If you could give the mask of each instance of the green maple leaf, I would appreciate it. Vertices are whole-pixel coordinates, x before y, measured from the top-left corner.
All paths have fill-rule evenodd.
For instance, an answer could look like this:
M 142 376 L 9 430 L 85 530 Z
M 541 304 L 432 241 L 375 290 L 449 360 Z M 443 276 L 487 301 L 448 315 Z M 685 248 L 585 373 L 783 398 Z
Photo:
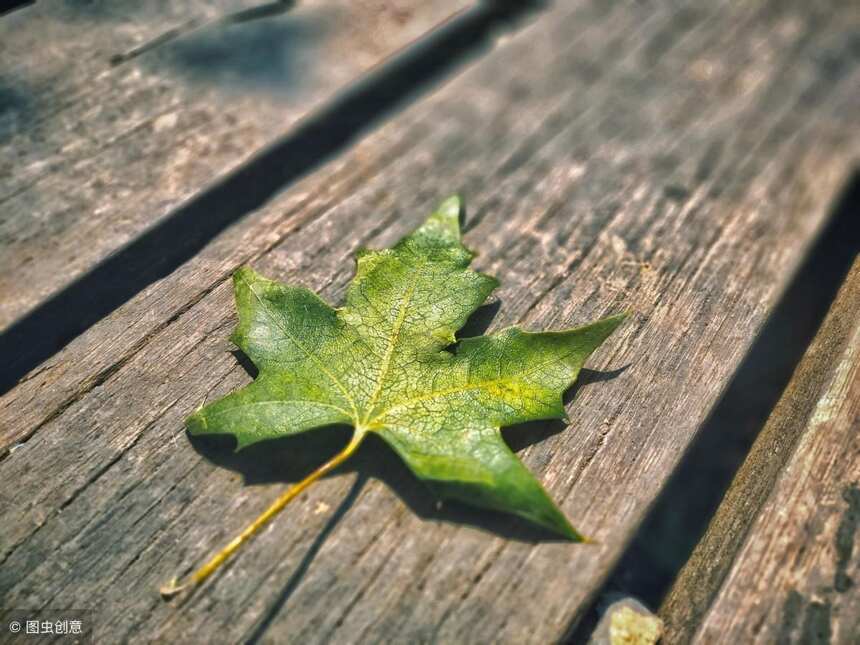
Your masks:
M 462 339 L 454 352 L 447 349 L 455 340 L 455 333 L 498 285 L 494 278 L 468 269 L 474 254 L 462 245 L 459 225 L 460 199 L 452 196 L 418 229 L 388 250 L 359 252 L 356 272 L 342 308 L 334 308 L 307 289 L 271 281 L 245 267 L 235 272 L 234 283 L 239 322 L 232 339 L 260 370 L 253 383 L 199 410 L 186 421 L 191 434 L 219 433 L 235 436 L 239 449 L 255 443 L 334 424 L 352 424 L 354 437 L 343 453 L 316 473 L 328 472 L 350 455 L 368 433 L 377 433 L 438 496 L 519 515 L 574 541 L 582 539 L 538 482 L 504 443 L 499 428 L 528 421 L 566 417 L 561 395 L 574 381 L 585 360 L 621 322 L 624 316 L 614 316 L 577 329 L 534 333 L 511 327 L 494 334 Z

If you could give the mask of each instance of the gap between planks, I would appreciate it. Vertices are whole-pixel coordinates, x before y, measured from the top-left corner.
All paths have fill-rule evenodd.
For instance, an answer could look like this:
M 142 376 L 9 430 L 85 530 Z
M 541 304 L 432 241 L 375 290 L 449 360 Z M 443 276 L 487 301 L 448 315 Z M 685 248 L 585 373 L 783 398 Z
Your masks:
M 545 19 L 484 60 L 450 87 L 386 125 L 339 164 L 299 185 L 324 212 L 277 247 L 266 225 L 285 222 L 283 213 L 309 198 L 293 193 L 228 233 L 196 259 L 112 315 L 112 322 L 134 336 L 153 321 L 139 321 L 142 311 L 176 311 L 164 297 L 226 275 L 242 258 L 236 250 L 257 238 L 255 249 L 272 248 L 257 264 L 265 273 L 303 282 L 335 300 L 351 275 L 350 253 L 373 230 L 373 246 L 385 246 L 416 223 L 446 189 L 464 190 L 476 205 L 468 239 L 483 252 L 478 265 L 503 279 L 498 325 L 520 320 L 545 327 L 587 319 L 613 307 L 634 305 L 641 312 L 594 366 L 630 364 L 628 371 L 599 387 L 579 391 L 570 417 L 578 431 L 558 434 L 522 452 L 571 515 L 597 532 L 601 544 L 588 552 L 494 535 L 462 525 L 479 516 L 428 513 L 422 519 L 404 509 L 404 499 L 422 516 L 421 498 L 410 498 L 408 480 L 396 487 L 403 501 L 375 481 L 368 486 L 319 552 L 287 607 L 272 617 L 267 634 L 309 637 L 324 631 L 370 640 L 393 636 L 465 640 L 471 634 L 545 643 L 562 636 L 565 625 L 576 619 L 708 411 L 826 216 L 827 205 L 851 163 L 856 142 L 845 135 L 843 114 L 853 67 L 831 77 L 811 104 L 801 100 L 815 75 L 810 52 L 840 51 L 842 40 L 804 13 L 769 20 L 801 20 L 801 32 L 772 44 L 780 65 L 765 69 L 759 83 L 733 104 L 701 100 L 749 71 L 761 70 L 744 46 L 773 31 L 773 24 L 728 6 L 698 10 L 693 27 L 707 21 L 709 38 L 669 39 L 675 46 L 658 46 L 671 20 L 658 14 L 645 21 L 635 7 L 617 7 L 607 15 L 585 2 L 557 21 Z M 0 573 L 14 597 L 47 601 L 47 589 L 104 600 L 105 630 L 127 635 L 128 623 L 149 633 L 185 637 L 208 632 L 239 635 L 276 604 L 276 582 L 302 560 L 302 536 L 314 535 L 322 521 L 313 514 L 313 499 L 297 508 L 293 521 L 261 536 L 256 546 L 178 612 L 134 595 L 130 589 L 152 584 L 169 574 L 176 560 L 192 560 L 255 511 L 259 504 L 254 489 L 237 490 L 225 469 L 200 468 L 181 492 L 163 492 L 199 460 L 181 438 L 182 409 L 191 409 L 208 390 L 213 396 L 248 378 L 226 353 L 221 338 L 232 317 L 227 287 L 218 288 L 162 331 L 108 380 L 72 405 L 0 466 L 16 482 L 42 481 L 30 508 L 9 508 L 8 525 L 21 540 Z M 697 79 L 678 74 L 704 54 L 723 51 L 720 37 L 738 30 L 729 78 Z M 40 516 L 85 480 L 86 471 L 116 452 L 125 453 L 113 467 L 60 515 Z M 109 322 L 101 323 L 63 353 L 64 361 L 103 353 L 114 339 Z M 357 190 L 327 196 L 330 181 L 343 181 L 342 167 L 363 163 L 382 168 Z M 54 471 L 64 479 L 40 477 L 39 451 L 88 439 L 94 452 L 89 459 L 64 450 L 55 451 Z M 410 140 L 431 114 L 434 136 L 389 166 L 385 160 L 392 142 Z M 561 282 L 532 309 L 534 300 L 579 253 L 578 280 Z M 528 151 L 514 166 L 496 174 L 499 144 Z M 59 365 L 22 385 L 36 396 L 50 375 L 70 379 L 59 390 L 76 380 Z M 85 566 L 98 549 L 101 565 L 117 576 L 109 591 Z M 343 477 L 321 482 L 316 499 L 337 500 L 345 492 Z M 706 177 L 694 180 L 703 159 L 721 136 L 723 152 Z M 581 65 L 557 59 L 557 41 L 571 42 Z M 59 548 L 75 576 L 66 576 L 50 566 L 50 555 Z M 40 415 L 38 397 L 21 399 L 20 417 Z M 137 518 L 137 507 L 155 497 L 160 517 Z M 654 42 L 655 61 L 622 55 Z M 687 199 L 666 198 L 666 185 L 689 185 Z M 160 535 L 149 556 L 130 553 Z M 93 512 L 114 508 L 103 523 L 92 523 Z M 29 570 L 22 564 L 42 553 L 49 556 Z M 613 60 L 593 83 L 593 66 Z M 580 119 L 552 119 L 553 114 L 588 114 Z M 387 219 L 361 219 L 367 213 L 385 211 Z M 576 101 L 586 91 L 592 111 Z M 143 435 L 132 451 L 126 453 L 129 439 Z M 145 480 L 124 497 L 128 482 Z M 643 65 L 653 69 L 639 84 Z M 426 571 L 419 586 L 411 574 Z M 371 473 L 373 460 L 358 463 Z
M 238 159 L 232 150 L 215 156 L 225 170 L 241 159 L 242 163 L 209 187 L 199 191 L 177 209 L 152 218 L 148 200 L 156 198 L 147 187 L 143 204 L 134 206 L 122 225 L 131 227 L 127 234 L 107 236 L 97 225 L 114 212 L 115 204 L 93 220 L 77 220 L 67 229 L 38 242 L 63 249 L 76 239 L 73 250 L 39 254 L 35 264 L 13 260 L 24 253 L 13 246 L 5 258 L 11 263 L 0 282 L 7 306 L 13 307 L 18 300 L 29 304 L 33 295 L 43 296 L 59 287 L 55 282 L 77 277 L 4 330 L 0 338 L 0 353 L 15 357 L 0 368 L 0 391 L 6 391 L 69 341 L 154 282 L 166 276 L 205 247 L 214 237 L 305 175 L 337 155 L 394 111 L 448 76 L 482 50 L 487 49 L 501 30 L 510 29 L 537 3 L 482 3 L 456 15 L 373 70 L 300 120 L 287 135 L 263 147 L 257 139 L 252 148 L 263 148 L 248 159 L 246 149 Z M 68 253 L 89 257 L 84 265 L 70 271 Z M 193 178 L 198 188 L 211 181 L 208 176 Z M 77 239 L 84 235 L 99 242 L 93 245 Z M 63 272 L 51 267 L 57 262 L 64 265 Z M 41 271 L 39 275 L 24 275 L 31 270 Z M 267 124 L 272 117 L 255 119 Z
M 850 579 L 857 576 L 857 518 L 860 513 L 860 444 L 856 441 L 860 422 L 860 324 L 856 315 L 860 307 L 860 255 L 855 261 L 827 317 L 735 479 L 704 535 L 678 577 L 660 610 L 671 642 L 711 642 L 719 636 L 749 642 L 851 642 L 860 625 L 860 597 Z

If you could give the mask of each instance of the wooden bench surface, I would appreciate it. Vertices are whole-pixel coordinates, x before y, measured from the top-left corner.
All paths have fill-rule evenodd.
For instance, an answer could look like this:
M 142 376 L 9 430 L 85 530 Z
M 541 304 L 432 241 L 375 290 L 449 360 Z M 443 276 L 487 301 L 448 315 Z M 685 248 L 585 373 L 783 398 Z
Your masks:
M 4 215 L 0 227 L 0 330 L 6 327 L 145 230 L 168 216 L 175 208 L 231 170 L 236 169 L 351 82 L 470 3 L 464 0 L 425 3 L 409 0 L 387 3 L 316 0 L 300 3 L 251 0 L 198 0 L 178 3 L 82 3 L 40 2 L 0 20 L 0 91 L 10 92 L 9 126 L 0 131 L 0 197 Z
M 860 580 L 860 560 L 857 555 L 860 520 L 860 297 L 860 259 L 859 255 L 827 318 L 729 490 L 708 531 L 679 576 L 661 611 L 668 627 L 667 642 L 713 642 L 723 639 L 747 643 L 848 643 L 860 633 L 860 597 L 855 586 Z
M 832 199 L 849 176 L 860 150 L 852 122 L 857 95 L 856 13 L 843 3 L 622 4 L 559 3 L 439 89 L 254 213 L 225 230 L 194 257 L 117 309 L 40 366 L 0 400 L 0 445 L 11 449 L 0 465 L 0 496 L 0 592 L 15 607 L 92 606 L 99 638 L 178 641 L 550 642 L 565 638 L 580 619 L 715 403 L 827 218 Z M 258 514 L 278 492 L 336 449 L 344 434 L 319 432 L 234 455 L 227 444 L 188 440 L 181 422 L 196 407 L 251 380 L 226 338 L 235 320 L 228 277 L 246 262 L 268 276 L 309 286 L 336 303 L 352 275 L 352 255 L 359 246 L 386 246 L 413 228 L 440 198 L 459 191 L 469 202 L 466 242 L 481 252 L 476 264 L 501 279 L 498 304 L 484 312 L 492 330 L 516 322 L 533 329 L 567 326 L 624 308 L 636 313 L 593 359 L 568 408 L 570 423 L 518 427 L 505 435 L 573 521 L 598 542 L 585 546 L 554 542 L 511 518 L 434 503 L 384 446 L 368 443 L 350 466 L 321 482 L 198 592 L 169 604 L 155 592 L 167 579 L 190 569 Z

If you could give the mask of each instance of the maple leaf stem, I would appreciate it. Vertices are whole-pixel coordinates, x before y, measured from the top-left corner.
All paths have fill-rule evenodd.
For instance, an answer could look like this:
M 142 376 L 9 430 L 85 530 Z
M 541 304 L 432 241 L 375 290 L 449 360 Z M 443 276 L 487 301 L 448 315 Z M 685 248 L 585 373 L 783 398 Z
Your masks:
M 161 597 L 168 599 L 183 591 L 199 585 L 220 568 L 229 557 L 280 513 L 288 504 L 313 483 L 336 468 L 350 457 L 356 451 L 366 434 L 366 430 L 358 427 L 348 445 L 340 452 L 305 478 L 292 486 L 279 497 L 259 516 L 228 544 L 218 552 L 205 564 L 192 574 L 185 583 L 179 584 L 177 578 L 173 578 L 170 582 L 160 588 Z

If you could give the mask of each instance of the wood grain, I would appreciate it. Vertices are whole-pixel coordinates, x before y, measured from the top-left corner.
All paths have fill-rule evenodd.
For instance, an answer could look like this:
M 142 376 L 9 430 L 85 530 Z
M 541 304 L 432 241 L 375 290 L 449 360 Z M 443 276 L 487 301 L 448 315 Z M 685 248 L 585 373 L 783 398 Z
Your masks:
M 860 594 L 855 583 L 860 573 L 858 524 L 860 520 L 860 317 L 860 262 L 858 258 L 818 334 L 728 492 L 708 530 L 680 575 L 662 608 L 669 642 L 851 643 L 860 631 Z
M 190 2 L 103 2 L 87 3 L 41 2 L 0 19 L 0 153 L 0 330 L 7 326 L 226 173 L 238 167 L 371 68 L 468 5 L 468 0 L 423 3 L 410 0 L 391 2 L 312 0 L 298 4 L 253 0 L 198 0 Z M 261 17 L 228 24 L 218 21 L 226 16 L 249 17 L 256 6 Z
M 856 161 L 859 143 L 850 122 L 859 75 L 851 10 L 843 5 L 724 3 L 665 6 L 654 2 L 617 5 L 586 1 L 561 5 L 360 144 L 215 240 L 198 256 L 93 327 L 0 400 L 0 429 L 13 450 L 0 464 L 2 499 L 0 590 L 14 606 L 41 607 L 56 601 L 94 607 L 100 636 L 108 640 L 498 642 L 546 642 L 561 639 L 581 615 L 722 391 L 822 224 L 835 195 Z M 591 383 L 577 388 L 569 408 L 570 427 L 537 423 L 506 434 L 567 514 L 598 542 L 585 547 L 553 542 L 517 521 L 456 506 L 437 507 L 383 446 L 367 444 L 349 468 L 320 483 L 204 588 L 179 603 L 164 604 L 154 591 L 164 581 L 193 567 L 264 508 L 277 492 L 337 448 L 345 434 L 325 431 L 234 457 L 225 446 L 187 440 L 181 420 L 201 403 L 249 381 L 226 339 L 234 320 L 228 276 L 244 262 L 265 274 L 311 287 L 336 303 L 352 274 L 352 255 L 359 245 L 386 246 L 414 227 L 437 201 L 456 190 L 469 200 L 466 242 L 481 252 L 476 265 L 502 279 L 492 330 L 518 321 L 531 329 L 562 327 L 626 308 L 636 314 L 591 361 Z

